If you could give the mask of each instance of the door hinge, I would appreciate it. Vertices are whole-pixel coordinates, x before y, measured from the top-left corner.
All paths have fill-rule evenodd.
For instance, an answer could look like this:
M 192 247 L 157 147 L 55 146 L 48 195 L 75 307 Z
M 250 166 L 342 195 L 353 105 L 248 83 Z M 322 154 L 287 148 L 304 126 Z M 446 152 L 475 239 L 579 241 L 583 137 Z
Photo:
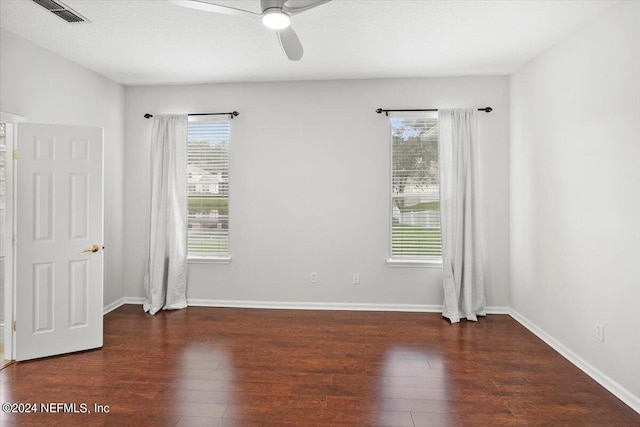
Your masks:
M 13 156 L 14 160 L 18 160 L 19 156 L 19 152 L 18 149 L 14 149 L 13 152 Z
M 15 235 L 13 235 L 13 244 L 16 245 L 17 243 L 17 236 Z
M 13 331 L 15 332 L 17 329 L 17 323 L 14 319 L 13 324 Z

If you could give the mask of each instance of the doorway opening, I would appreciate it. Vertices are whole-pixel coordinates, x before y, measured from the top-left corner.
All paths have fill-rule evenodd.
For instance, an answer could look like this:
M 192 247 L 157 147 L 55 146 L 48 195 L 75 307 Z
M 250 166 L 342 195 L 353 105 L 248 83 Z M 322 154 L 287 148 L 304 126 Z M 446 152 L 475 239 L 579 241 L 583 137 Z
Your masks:
M 6 281 L 5 279 L 7 266 L 6 261 L 7 241 L 6 236 L 10 234 L 7 230 L 6 215 L 6 178 L 7 170 L 6 166 L 7 160 L 6 156 L 7 152 L 7 126 L 5 122 L 0 122 L 0 369 L 10 363 L 11 355 L 5 354 L 5 330 L 11 323 L 10 318 L 6 312 L 5 305 L 6 300 L 5 291 Z
M 0 369 L 10 363 L 15 359 L 14 315 L 15 311 L 14 292 L 14 238 L 15 234 L 14 225 L 14 209 L 15 205 L 13 199 L 15 194 L 14 187 L 15 182 L 14 175 L 14 154 L 16 130 L 17 123 L 27 120 L 22 116 L 0 111 Z

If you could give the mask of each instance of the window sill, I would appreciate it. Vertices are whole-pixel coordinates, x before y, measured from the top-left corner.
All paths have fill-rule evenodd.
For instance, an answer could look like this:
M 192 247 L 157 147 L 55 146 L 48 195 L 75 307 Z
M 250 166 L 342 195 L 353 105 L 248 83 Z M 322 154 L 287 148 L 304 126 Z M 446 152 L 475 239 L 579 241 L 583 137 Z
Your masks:
M 426 260 L 406 259 L 388 259 L 387 262 L 388 267 L 396 268 L 397 267 L 406 268 L 404 267 L 417 268 L 442 268 L 442 259 L 430 259 Z
M 190 264 L 231 264 L 231 256 L 228 257 L 217 257 L 213 258 L 213 257 L 209 258 L 201 257 L 190 257 L 187 259 L 187 263 Z

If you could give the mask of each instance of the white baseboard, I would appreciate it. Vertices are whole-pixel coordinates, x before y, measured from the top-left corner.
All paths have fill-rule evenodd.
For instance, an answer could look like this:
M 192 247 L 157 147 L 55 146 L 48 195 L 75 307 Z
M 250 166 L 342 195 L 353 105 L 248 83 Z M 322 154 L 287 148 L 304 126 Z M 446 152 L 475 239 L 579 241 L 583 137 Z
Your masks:
M 528 319 L 515 310 L 511 309 L 509 313 L 513 318 L 555 350 L 573 364 L 584 372 L 589 376 L 638 413 L 640 413 L 640 398 L 603 373 L 536 325 Z
M 442 305 L 417 304 L 392 304 L 370 303 L 328 303 L 306 302 L 259 301 L 237 300 L 220 300 L 198 299 L 188 299 L 188 306 L 217 307 L 245 308 L 284 309 L 311 310 L 335 310 L 358 311 L 386 311 L 409 312 L 430 312 L 441 313 L 443 308 Z M 509 314 L 509 307 L 491 306 L 486 308 L 487 314 Z
M 410 312 L 433 312 L 438 313 L 442 312 L 442 305 L 416 304 L 391 304 L 369 303 L 333 303 L 299 302 L 265 301 L 239 300 L 221 300 L 199 299 L 188 299 L 188 306 L 213 307 L 243 308 L 281 309 L 308 310 L 333 310 L 356 311 L 387 311 Z M 145 297 L 125 297 L 105 307 L 104 314 L 114 310 L 125 304 L 144 304 Z M 511 310 L 507 307 L 497 306 L 490 306 L 486 308 L 487 314 L 509 314 Z
M 144 304 L 145 300 L 145 298 L 143 297 L 125 297 L 124 300 L 124 304 L 133 304 L 140 305 Z
M 103 315 L 105 315 L 125 304 L 125 298 L 121 298 L 117 300 L 103 307 Z
M 305 302 L 258 301 L 242 300 L 220 300 L 198 299 L 188 299 L 188 306 L 215 307 L 245 308 L 280 309 L 309 310 L 339 310 L 362 311 L 389 311 L 412 312 L 442 312 L 442 306 L 438 305 L 397 304 L 357 303 L 327 303 Z
M 123 305 L 128 304 L 133 304 L 142 305 L 146 299 L 142 297 L 124 297 L 117 300 L 110 304 L 106 305 L 103 309 L 103 316 L 115 310 Z
M 494 315 L 495 314 L 506 314 L 506 315 L 510 314 L 511 309 L 509 307 L 503 306 L 487 306 L 486 309 L 486 313 Z

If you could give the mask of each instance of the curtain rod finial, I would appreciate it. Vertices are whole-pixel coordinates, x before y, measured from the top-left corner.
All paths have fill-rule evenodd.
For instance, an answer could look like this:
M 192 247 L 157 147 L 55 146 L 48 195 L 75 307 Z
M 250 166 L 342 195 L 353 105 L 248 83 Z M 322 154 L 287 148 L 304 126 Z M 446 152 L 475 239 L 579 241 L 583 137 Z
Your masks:
M 378 108 L 377 110 L 376 108 L 376 113 L 381 114 L 383 110 L 382 108 Z
M 151 118 L 154 116 L 148 113 L 146 113 L 145 115 L 144 113 L 144 118 L 147 119 Z
M 485 107 L 484 110 L 487 113 L 489 113 L 493 111 L 492 107 Z

